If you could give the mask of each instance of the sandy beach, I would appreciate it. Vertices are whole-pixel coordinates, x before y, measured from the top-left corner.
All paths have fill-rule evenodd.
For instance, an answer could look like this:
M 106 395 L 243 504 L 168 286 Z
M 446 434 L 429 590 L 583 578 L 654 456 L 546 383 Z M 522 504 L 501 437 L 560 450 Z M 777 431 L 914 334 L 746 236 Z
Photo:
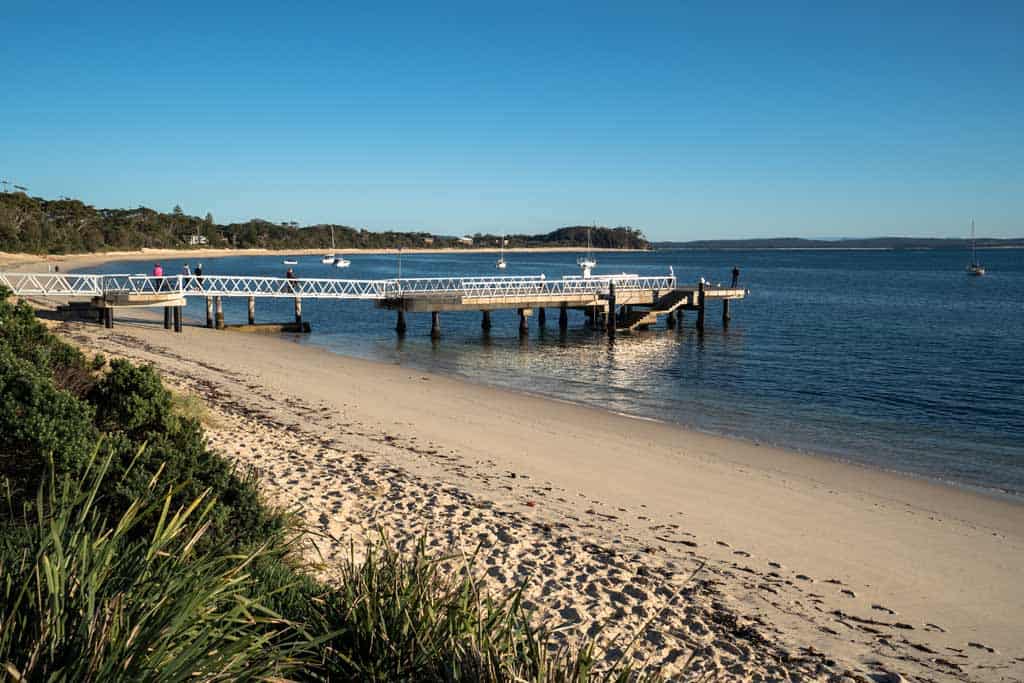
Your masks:
M 691 658 L 691 670 L 714 670 L 729 680 L 841 680 L 842 675 L 869 681 L 894 672 L 912 680 L 1020 680 L 1024 675 L 1024 593 L 1018 577 L 1024 556 L 1024 506 L 928 482 L 546 399 L 480 386 L 405 368 L 348 358 L 283 339 L 187 327 L 179 336 L 142 317 L 120 319 L 113 331 L 81 322 L 54 323 L 59 332 L 87 349 L 155 364 L 175 387 L 202 396 L 212 411 L 211 443 L 241 464 L 256 466 L 267 492 L 277 504 L 296 507 L 322 536 L 317 541 L 327 577 L 333 560 L 382 531 L 403 548 L 423 538 L 437 552 L 476 553 L 476 568 L 496 592 L 526 583 L 526 597 L 541 615 L 597 637 L 614 660 L 638 632 L 640 636 L 626 655 L 638 665 L 673 675 Z
M 682 670 L 715 672 L 726 680 L 898 680 L 1018 681 L 1024 679 L 1024 590 L 1018 577 L 1024 561 L 1024 505 L 945 485 L 548 399 L 482 386 L 402 367 L 349 358 L 280 338 L 187 327 L 180 336 L 167 332 L 145 311 L 120 316 L 113 331 L 85 322 L 53 322 L 56 331 L 89 350 L 155 364 L 174 387 L 201 396 L 212 411 L 211 443 L 243 466 L 255 467 L 272 501 L 298 510 L 313 530 L 325 577 L 330 577 L 332 562 L 382 532 L 403 548 L 422 540 L 439 553 L 475 555 L 475 569 L 494 591 L 509 591 L 524 583 L 528 604 L 552 624 L 567 624 L 567 634 L 595 634 L 610 662 L 624 655 L 637 666 L 675 676 Z M 39 262 L 27 256 L 15 267 L 38 270 Z

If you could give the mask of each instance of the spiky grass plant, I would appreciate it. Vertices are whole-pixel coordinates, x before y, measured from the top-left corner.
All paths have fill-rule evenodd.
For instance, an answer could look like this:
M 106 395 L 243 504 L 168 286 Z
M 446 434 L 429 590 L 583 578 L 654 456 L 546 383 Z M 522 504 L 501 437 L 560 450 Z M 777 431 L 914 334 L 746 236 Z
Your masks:
M 458 681 L 532 681 L 554 683 L 639 680 L 625 667 L 600 668 L 592 642 L 577 649 L 555 644 L 554 635 L 559 630 L 533 626 L 530 613 L 523 607 L 521 590 L 500 598 L 490 597 L 474 577 L 472 557 L 430 557 L 422 541 L 409 556 L 398 552 L 383 536 L 366 550 L 364 558 L 357 561 L 353 552 L 342 567 L 338 583 L 326 597 L 324 615 L 337 634 L 325 649 L 325 664 L 332 677 L 348 680 L 392 681 L 397 680 Z
M 296 627 L 262 606 L 260 587 L 251 580 L 247 567 L 267 553 L 267 547 L 237 555 L 197 554 L 196 546 L 208 527 L 212 503 L 204 493 L 182 509 L 170 509 L 171 493 L 157 495 L 161 471 L 150 479 L 148 496 L 137 498 L 119 519 L 108 521 L 97 511 L 96 502 L 104 487 L 110 460 L 99 462 L 94 455 L 82 477 L 57 480 L 51 466 L 31 513 L 7 524 L 0 537 L 0 664 L 8 677 L 15 680 L 88 681 L 149 680 L 235 680 L 239 678 L 280 678 L 299 667 L 315 644 Z M 153 511 L 158 521 L 141 542 L 133 531 Z

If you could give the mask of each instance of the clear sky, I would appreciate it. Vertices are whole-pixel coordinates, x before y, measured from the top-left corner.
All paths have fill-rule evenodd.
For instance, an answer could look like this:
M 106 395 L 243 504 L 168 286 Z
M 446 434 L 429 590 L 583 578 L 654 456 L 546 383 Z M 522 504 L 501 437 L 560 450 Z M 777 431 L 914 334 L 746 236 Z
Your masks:
M 219 223 L 254 217 L 451 233 L 544 231 L 568 224 L 633 225 L 654 239 L 790 236 L 825 237 L 894 235 L 965 236 L 972 216 L 983 236 L 1024 236 L 1024 2 L 770 2 L 402 3 L 289 2 L 61 3 L 10 0 L 0 10 L 0 174 L 45 197 L 72 195 L 102 208 L 143 204 L 166 211 L 178 203 L 191 215 L 212 212 Z

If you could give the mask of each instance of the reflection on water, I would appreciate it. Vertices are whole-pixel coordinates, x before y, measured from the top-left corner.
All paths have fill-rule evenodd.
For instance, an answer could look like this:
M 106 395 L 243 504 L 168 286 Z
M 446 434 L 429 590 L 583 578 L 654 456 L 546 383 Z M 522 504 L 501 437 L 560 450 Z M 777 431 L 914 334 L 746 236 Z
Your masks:
M 709 306 L 705 334 L 694 331 L 696 313 L 686 311 L 682 329 L 665 330 L 664 322 L 647 331 L 613 337 L 587 326 L 582 312 L 570 311 L 568 331 L 559 332 L 556 311 L 542 329 L 531 316 L 529 336 L 520 338 L 516 311 L 494 311 L 491 332 L 482 331 L 480 313 L 442 313 L 442 339 L 429 339 L 430 314 L 411 314 L 405 337 L 395 335 L 395 314 L 363 302 L 305 300 L 302 308 L 315 333 L 298 341 L 366 358 L 398 363 L 490 384 L 539 393 L 622 412 L 676 422 L 701 429 L 842 456 L 875 465 L 1013 492 L 1024 492 L 1024 280 L 1024 250 L 997 250 L 985 254 L 990 274 L 984 278 L 965 278 L 961 254 L 954 252 L 668 252 L 601 255 L 599 271 L 665 274 L 671 265 L 682 279 L 726 281 L 734 262 L 742 268 L 741 283 L 753 291 L 747 301 L 732 303 L 732 323 L 723 328 L 720 303 Z M 403 256 L 403 274 L 412 277 L 494 274 L 492 255 L 440 254 Z M 576 273 L 573 254 L 510 255 L 508 275 L 546 274 L 549 278 Z M 231 257 L 203 263 L 207 273 L 279 276 L 283 268 L 276 257 Z M 355 255 L 346 278 L 382 278 L 395 276 L 394 256 Z M 258 320 L 289 320 L 292 315 L 292 301 L 258 301 Z M 337 277 L 337 271 L 312 259 L 296 267 L 299 277 Z M 245 298 L 224 300 L 227 322 L 245 322 Z M 145 272 L 151 263 L 118 263 L 96 269 L 102 272 Z M 192 301 L 185 311 L 192 319 L 206 319 L 202 301 Z M 181 268 L 181 260 L 163 263 L 168 273 Z

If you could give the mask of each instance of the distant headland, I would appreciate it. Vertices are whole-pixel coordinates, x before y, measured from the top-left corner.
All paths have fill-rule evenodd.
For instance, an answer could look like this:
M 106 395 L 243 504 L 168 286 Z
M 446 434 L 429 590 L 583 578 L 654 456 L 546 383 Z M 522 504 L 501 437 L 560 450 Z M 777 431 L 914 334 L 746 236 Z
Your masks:
M 514 234 L 500 235 L 479 233 L 463 236 L 438 235 L 420 231 L 371 231 L 338 224 L 322 224 L 302 226 L 295 222 L 276 223 L 257 218 L 241 223 L 219 224 L 209 212 L 205 217 L 187 215 L 177 206 L 168 214 L 144 207 L 121 209 L 98 209 L 77 199 L 65 198 L 49 200 L 19 192 L 2 192 L 0 196 L 0 252 L 39 254 L 72 254 L 150 249 L 221 249 L 328 250 L 334 248 L 340 251 L 356 249 L 397 249 L 438 250 L 499 248 L 503 236 L 506 249 L 533 248 L 586 248 L 589 240 L 594 249 L 648 250 L 651 246 L 640 230 L 632 227 L 566 226 L 538 235 Z
M 654 249 L 733 250 L 795 250 L 804 249 L 827 250 L 919 250 L 942 249 L 966 249 L 970 247 L 970 239 L 946 238 L 921 238 L 897 237 L 853 238 L 830 240 L 779 237 L 775 238 L 715 240 L 701 240 L 678 242 L 656 242 L 651 244 Z M 1019 238 L 977 238 L 977 248 L 1024 248 L 1024 237 Z

